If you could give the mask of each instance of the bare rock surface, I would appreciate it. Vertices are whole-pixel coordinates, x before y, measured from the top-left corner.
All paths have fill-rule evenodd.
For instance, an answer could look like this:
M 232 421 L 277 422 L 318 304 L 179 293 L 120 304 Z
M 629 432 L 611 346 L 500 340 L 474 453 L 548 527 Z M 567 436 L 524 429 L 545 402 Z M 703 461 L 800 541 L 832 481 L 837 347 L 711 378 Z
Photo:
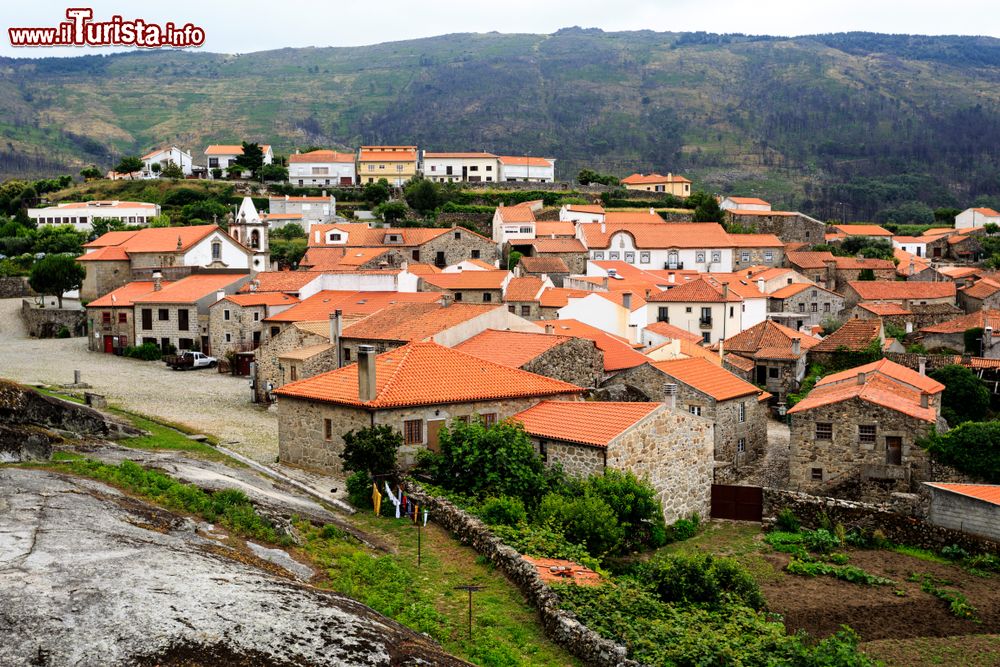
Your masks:
M 198 533 L 194 522 L 125 495 L 101 483 L 40 470 L 0 467 L 0 656 L 0 665 L 71 665 L 86 666 L 216 664 L 280 667 L 299 665 L 453 665 L 466 664 L 444 653 L 438 645 L 349 598 L 300 584 L 285 570 Z

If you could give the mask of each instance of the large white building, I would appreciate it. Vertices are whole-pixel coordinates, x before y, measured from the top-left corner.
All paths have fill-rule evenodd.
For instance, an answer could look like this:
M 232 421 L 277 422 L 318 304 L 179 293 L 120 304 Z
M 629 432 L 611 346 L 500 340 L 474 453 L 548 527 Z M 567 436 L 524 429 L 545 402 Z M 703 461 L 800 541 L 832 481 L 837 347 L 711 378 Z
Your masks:
M 237 157 L 242 156 L 243 150 L 242 145 L 211 145 L 206 148 L 204 152 L 210 177 L 212 169 L 222 169 L 224 172 L 230 165 L 234 163 Z M 263 153 L 263 164 L 272 164 L 274 156 L 271 145 L 261 145 Z M 249 177 L 249 172 L 243 172 L 242 177 Z
M 771 211 L 772 207 L 770 203 L 759 198 L 753 197 L 739 197 L 732 196 L 723 198 L 719 205 L 723 210 L 760 211 Z
M 97 218 L 115 220 L 131 225 L 146 226 L 153 217 L 160 215 L 160 206 L 152 203 L 111 200 L 61 203 L 51 207 L 41 208 L 28 208 L 27 215 L 39 225 L 73 225 L 77 231 L 91 231 L 93 220 Z
M 423 152 L 423 177 L 436 182 L 496 182 L 500 180 L 500 171 L 499 158 L 495 155 L 483 152 Z
M 733 270 L 735 244 L 719 223 L 596 223 L 577 225 L 577 236 L 586 247 L 589 260 L 620 260 L 639 268 L 652 269 L 681 269 L 727 273 Z
M 193 166 L 192 157 L 190 153 L 175 146 L 169 146 L 171 147 L 155 150 L 141 157 L 143 163 L 142 178 L 158 178 L 163 168 L 170 164 L 179 165 L 185 177 L 191 175 Z M 154 163 L 159 165 L 160 171 L 154 171 L 153 167 Z
M 714 343 L 734 335 L 764 321 L 767 317 L 767 296 L 759 291 L 752 280 L 740 278 L 737 274 L 702 276 L 664 291 L 651 293 L 646 298 L 647 322 L 665 322 L 693 334 L 701 336 L 705 343 Z
M 536 182 L 554 182 L 555 178 L 554 169 L 554 159 L 550 158 L 519 156 L 499 156 L 500 168 L 500 181 Z
M 992 209 L 979 207 L 981 208 L 970 208 L 958 214 L 955 218 L 955 228 L 959 229 L 978 228 L 990 223 L 996 224 L 1000 224 L 1000 213 Z
M 317 150 L 312 152 L 294 154 L 288 157 L 289 182 L 300 187 L 307 186 L 349 186 L 356 184 L 356 172 L 355 155 L 351 153 L 345 153 L 328 150 Z

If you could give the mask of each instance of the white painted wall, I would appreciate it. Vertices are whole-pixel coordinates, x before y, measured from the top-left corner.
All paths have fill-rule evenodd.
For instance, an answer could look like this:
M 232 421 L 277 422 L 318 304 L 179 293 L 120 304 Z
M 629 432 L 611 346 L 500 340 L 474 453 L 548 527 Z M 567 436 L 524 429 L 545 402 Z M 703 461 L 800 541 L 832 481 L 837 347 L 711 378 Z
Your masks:
M 733 248 L 675 249 L 642 249 L 636 248 L 632 235 L 625 232 L 618 232 L 612 236 L 606 249 L 593 248 L 588 251 L 588 255 L 591 260 L 620 260 L 638 268 L 660 270 L 674 262 L 678 262 L 686 269 L 691 269 L 703 272 L 733 272 Z
M 159 151 L 147 158 L 143 159 L 144 166 L 143 173 L 144 178 L 158 178 L 159 174 L 151 172 L 151 166 L 154 163 L 158 163 L 163 167 L 172 162 L 180 166 L 184 175 L 191 175 L 193 163 L 191 154 L 172 145 L 170 148 Z
M 531 181 L 550 182 L 554 182 L 554 159 L 549 166 L 541 166 L 531 165 L 530 168 L 525 165 L 510 165 L 500 164 L 501 181 L 523 181 L 527 179 Z
M 432 336 L 431 340 L 446 347 L 453 347 L 479 334 L 488 329 L 507 330 L 536 333 L 545 332 L 543 327 L 509 312 L 506 306 L 501 305 L 496 308 L 483 314 L 465 321 Z
M 905 242 L 901 242 L 893 238 L 892 241 L 893 248 L 899 248 L 918 257 L 926 257 L 927 252 L 926 243 Z
M 988 223 L 1000 224 L 1000 217 L 993 217 L 985 215 L 977 211 L 973 208 L 969 208 L 957 215 L 955 219 L 955 228 L 959 229 L 974 228 L 981 227 Z
M 560 210 L 559 216 L 559 220 L 565 222 L 596 223 L 602 222 L 605 218 L 604 214 L 598 213 L 590 213 L 578 211 L 571 211 L 569 205 L 563 205 Z
M 229 268 L 251 268 L 251 259 L 248 255 L 246 249 L 241 246 L 227 234 L 221 231 L 216 231 L 200 241 L 184 254 L 183 265 L 188 266 L 207 266 L 213 263 L 212 252 L 212 243 L 221 242 L 221 262 Z
M 557 319 L 571 319 L 579 321 L 612 334 L 628 338 L 629 334 L 630 313 L 617 304 L 596 294 L 591 294 L 581 298 L 569 298 L 567 305 L 557 311 Z
M 336 187 L 341 185 L 341 178 L 349 178 L 351 184 L 356 183 L 356 173 L 355 162 L 298 162 L 289 164 L 289 182 L 302 186 L 327 186 Z

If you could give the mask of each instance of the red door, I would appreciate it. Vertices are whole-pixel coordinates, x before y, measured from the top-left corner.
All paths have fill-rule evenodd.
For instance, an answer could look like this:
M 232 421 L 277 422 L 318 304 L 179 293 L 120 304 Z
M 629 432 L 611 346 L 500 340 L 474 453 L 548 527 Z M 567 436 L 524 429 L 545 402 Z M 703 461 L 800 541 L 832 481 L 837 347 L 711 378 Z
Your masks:
M 113 337 L 109 335 L 104 335 L 103 341 L 104 353 L 111 354 L 113 353 Z

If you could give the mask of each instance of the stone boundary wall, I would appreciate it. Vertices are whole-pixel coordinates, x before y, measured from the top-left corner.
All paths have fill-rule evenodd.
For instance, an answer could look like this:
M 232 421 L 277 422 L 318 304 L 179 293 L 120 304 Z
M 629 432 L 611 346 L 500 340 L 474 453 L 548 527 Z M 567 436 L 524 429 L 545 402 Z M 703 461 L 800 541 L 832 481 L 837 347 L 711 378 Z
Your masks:
M 887 352 L 884 356 L 894 362 L 907 367 L 913 370 L 919 370 L 919 362 L 921 358 L 926 359 L 926 372 L 929 373 L 942 367 L 956 363 L 956 355 L 925 354 L 905 353 Z M 972 357 L 965 355 L 961 358 L 966 362 Z
M 78 309 L 37 308 L 29 300 L 22 300 L 21 316 L 28 332 L 31 337 L 40 338 L 53 338 L 64 325 L 73 337 L 86 335 L 86 311 Z
M 819 528 L 823 514 L 834 524 L 842 524 L 849 530 L 854 527 L 871 531 L 880 530 L 889 541 L 936 551 L 951 545 L 957 545 L 971 553 L 1000 553 L 1000 543 L 966 533 L 933 525 L 912 515 L 913 507 L 900 508 L 900 504 L 874 504 L 849 501 L 765 487 L 763 493 L 763 514 L 766 520 L 775 518 L 780 510 L 788 508 L 799 518 L 803 526 L 810 528 Z M 901 513 L 895 509 L 906 509 L 908 513 Z
M 450 532 L 464 544 L 468 544 L 497 567 L 525 596 L 538 611 L 547 636 L 587 664 L 599 667 L 641 667 L 640 663 L 627 658 L 626 648 L 602 637 L 576 619 L 575 615 L 559 608 L 559 598 L 540 578 L 534 566 L 525 561 L 519 552 L 501 541 L 483 522 L 444 499 L 430 495 L 411 482 L 406 480 L 403 485 L 408 496 L 421 506 L 429 509 L 431 518 Z
M 492 238 L 492 227 L 493 213 L 442 212 L 437 215 L 436 222 L 440 227 L 451 226 L 461 226 L 476 232 L 488 238 Z
M 568 191 L 599 193 L 610 191 L 616 188 L 598 184 L 584 185 L 574 182 L 561 181 L 549 182 L 537 182 L 509 181 L 487 182 L 463 182 L 459 184 L 463 190 L 531 190 L 561 192 Z
M 29 286 L 27 277 L 21 276 L 10 276 L 6 277 L 0 277 L 0 299 L 36 296 L 36 293 Z

